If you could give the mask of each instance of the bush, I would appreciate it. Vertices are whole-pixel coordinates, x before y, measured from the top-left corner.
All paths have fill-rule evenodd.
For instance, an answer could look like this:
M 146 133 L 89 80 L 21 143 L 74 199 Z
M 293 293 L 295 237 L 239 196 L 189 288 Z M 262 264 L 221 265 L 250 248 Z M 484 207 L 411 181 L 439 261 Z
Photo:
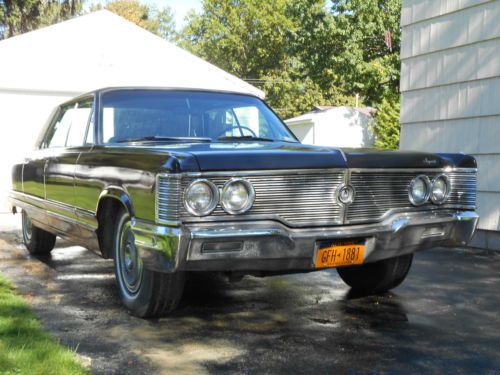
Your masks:
M 400 103 L 399 96 L 393 96 L 395 97 L 384 98 L 375 117 L 376 122 L 373 129 L 375 136 L 375 147 L 381 149 L 399 149 L 400 131 Z

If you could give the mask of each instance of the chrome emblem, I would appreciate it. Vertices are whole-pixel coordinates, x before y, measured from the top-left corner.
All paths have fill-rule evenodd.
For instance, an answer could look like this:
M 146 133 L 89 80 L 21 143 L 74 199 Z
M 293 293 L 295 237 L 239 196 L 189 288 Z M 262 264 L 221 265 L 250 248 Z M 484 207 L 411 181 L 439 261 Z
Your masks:
M 423 159 L 423 163 L 429 165 L 436 165 L 438 162 L 438 160 L 434 159 L 430 159 L 426 157 L 426 158 Z
M 337 193 L 337 197 L 339 202 L 345 205 L 351 204 L 354 200 L 355 192 L 354 188 L 350 185 L 342 185 L 338 188 Z

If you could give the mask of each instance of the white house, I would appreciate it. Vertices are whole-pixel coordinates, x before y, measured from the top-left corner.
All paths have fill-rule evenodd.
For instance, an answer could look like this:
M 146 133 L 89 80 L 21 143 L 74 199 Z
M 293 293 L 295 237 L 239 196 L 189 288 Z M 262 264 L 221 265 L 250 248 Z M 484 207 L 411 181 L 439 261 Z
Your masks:
M 0 42 L 0 125 L 0 148 L 2 152 L 0 163 L 0 192 L 10 188 L 10 167 L 12 162 L 23 156 L 32 146 L 39 132 L 54 107 L 65 100 L 98 88 L 137 85 L 143 86 L 212 89 L 254 94 L 263 97 L 262 91 L 157 36 L 106 10 L 103 10 L 5 40 Z
M 317 106 L 313 111 L 284 121 L 302 143 L 324 146 L 341 147 L 373 147 L 374 141 L 374 136 L 371 128 L 374 121 L 372 116 L 376 111 L 372 108 L 358 108 L 345 106 L 335 107 L 329 107 Z
M 402 99 L 401 114 L 401 149 L 414 149 L 435 152 L 464 152 L 474 155 L 478 163 L 478 186 L 477 205 L 480 216 L 479 229 L 474 240 L 474 245 L 500 250 L 500 30 L 500 0 L 474 0 L 463 1 L 449 0 L 404 0 L 402 9 L 401 86 Z

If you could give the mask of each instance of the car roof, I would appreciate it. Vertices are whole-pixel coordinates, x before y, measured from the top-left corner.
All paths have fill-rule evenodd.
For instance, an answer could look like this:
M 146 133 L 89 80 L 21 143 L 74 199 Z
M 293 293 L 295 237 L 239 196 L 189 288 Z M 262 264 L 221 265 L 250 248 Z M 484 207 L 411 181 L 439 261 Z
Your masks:
M 244 93 L 224 90 L 204 89 L 197 88 L 175 87 L 162 87 L 140 86 L 125 86 L 123 87 L 107 87 L 94 90 L 77 96 L 60 104 L 60 105 L 64 105 L 72 103 L 91 96 L 98 95 L 102 93 L 116 91 L 132 91 L 136 90 L 139 91 L 168 91 L 191 92 L 198 92 L 215 93 L 232 94 L 242 96 L 247 96 L 256 98 L 260 99 L 258 96 L 250 93 Z

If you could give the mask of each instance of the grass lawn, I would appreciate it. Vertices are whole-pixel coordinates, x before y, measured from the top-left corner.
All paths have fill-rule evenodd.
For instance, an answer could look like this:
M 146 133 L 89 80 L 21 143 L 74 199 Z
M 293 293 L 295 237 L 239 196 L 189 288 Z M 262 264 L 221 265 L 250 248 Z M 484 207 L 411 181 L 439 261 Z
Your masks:
M 0 374 L 51 374 L 87 374 L 91 373 L 81 365 L 75 353 L 57 343 L 56 339 L 46 332 L 26 302 L 14 292 L 10 283 L 0 275 Z

